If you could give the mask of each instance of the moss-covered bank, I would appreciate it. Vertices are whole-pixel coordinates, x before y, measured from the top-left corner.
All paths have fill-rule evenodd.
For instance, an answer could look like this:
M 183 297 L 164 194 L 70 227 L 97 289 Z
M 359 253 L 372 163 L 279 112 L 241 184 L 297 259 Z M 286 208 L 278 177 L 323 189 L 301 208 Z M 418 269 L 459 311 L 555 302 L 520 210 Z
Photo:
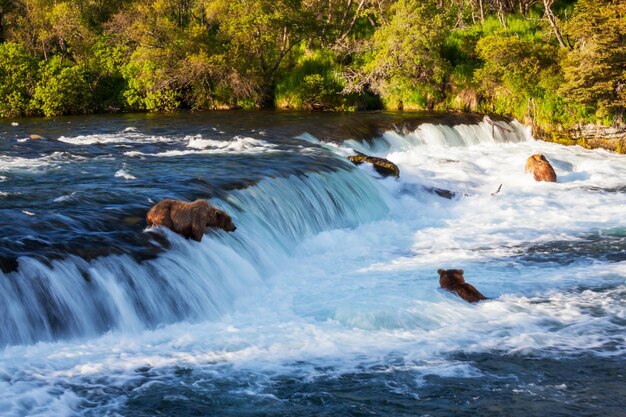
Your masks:
M 626 126 L 604 126 L 593 124 L 581 124 L 568 129 L 558 126 L 547 128 L 534 127 L 532 131 L 535 138 L 546 141 L 558 143 L 565 145 L 579 145 L 589 149 L 602 148 L 622 154 L 626 154 Z

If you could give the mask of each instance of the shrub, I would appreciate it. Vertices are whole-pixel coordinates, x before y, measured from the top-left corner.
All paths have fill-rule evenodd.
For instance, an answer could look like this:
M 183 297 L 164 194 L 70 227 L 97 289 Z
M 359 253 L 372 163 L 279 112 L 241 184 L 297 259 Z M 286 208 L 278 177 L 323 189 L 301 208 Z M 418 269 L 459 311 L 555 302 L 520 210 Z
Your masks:
M 17 44 L 8 42 L 0 44 L 0 116 L 5 117 L 14 117 L 28 115 L 31 111 L 31 102 L 38 76 L 37 60 L 25 51 L 23 47 Z
M 46 116 L 55 116 L 67 114 L 81 114 L 93 112 L 93 94 L 89 81 L 89 72 L 81 65 L 66 65 L 60 57 L 56 56 L 46 61 L 40 63 L 40 80 L 35 90 L 34 101 L 36 108 Z
M 341 81 L 337 75 L 339 67 L 330 53 L 319 51 L 306 51 L 287 76 L 283 77 L 277 86 L 277 102 L 284 107 L 291 107 L 310 110 L 333 110 L 342 109 L 347 99 L 341 94 L 343 87 Z

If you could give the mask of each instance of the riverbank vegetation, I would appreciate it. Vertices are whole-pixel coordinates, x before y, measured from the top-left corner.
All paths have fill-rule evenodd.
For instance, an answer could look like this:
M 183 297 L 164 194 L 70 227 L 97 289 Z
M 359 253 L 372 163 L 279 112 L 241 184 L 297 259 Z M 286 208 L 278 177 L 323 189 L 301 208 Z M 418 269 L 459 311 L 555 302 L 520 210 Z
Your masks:
M 626 105 L 626 3 L 616 0 L 180 0 L 0 0 L 0 116 L 55 115 L 118 111 L 172 111 L 178 109 L 263 108 L 274 107 L 319 110 L 397 109 L 466 110 L 510 115 L 535 126 L 571 126 L 578 123 L 623 124 Z

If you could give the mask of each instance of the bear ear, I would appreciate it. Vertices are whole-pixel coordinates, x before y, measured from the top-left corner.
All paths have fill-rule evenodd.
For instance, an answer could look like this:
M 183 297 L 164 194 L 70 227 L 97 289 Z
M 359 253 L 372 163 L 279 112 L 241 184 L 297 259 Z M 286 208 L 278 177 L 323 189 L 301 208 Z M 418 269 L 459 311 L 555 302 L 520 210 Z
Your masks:
M 438 269 L 437 271 L 440 276 L 444 274 L 445 272 L 446 271 L 442 269 Z
M 464 274 L 464 270 L 462 269 L 460 269 L 459 272 L 462 276 Z

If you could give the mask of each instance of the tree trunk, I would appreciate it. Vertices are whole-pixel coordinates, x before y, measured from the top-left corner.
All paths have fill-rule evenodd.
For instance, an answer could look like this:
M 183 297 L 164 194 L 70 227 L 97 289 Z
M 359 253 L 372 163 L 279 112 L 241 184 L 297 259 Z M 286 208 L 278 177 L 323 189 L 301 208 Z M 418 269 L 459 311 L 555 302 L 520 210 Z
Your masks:
M 262 88 L 261 95 L 259 103 L 260 108 L 265 109 L 273 109 L 276 107 L 275 86 L 274 79 L 269 78 L 264 81 Z
M 500 22 L 505 29 L 507 28 L 506 19 L 505 13 L 504 10 L 502 3 L 499 4 L 498 14 L 498 18 Z
M 543 0 L 545 12 L 545 15 L 553 29 L 560 46 L 564 48 L 569 48 L 569 46 L 565 43 L 557 24 L 556 18 L 551 9 L 551 5 L 553 4 L 554 0 Z

